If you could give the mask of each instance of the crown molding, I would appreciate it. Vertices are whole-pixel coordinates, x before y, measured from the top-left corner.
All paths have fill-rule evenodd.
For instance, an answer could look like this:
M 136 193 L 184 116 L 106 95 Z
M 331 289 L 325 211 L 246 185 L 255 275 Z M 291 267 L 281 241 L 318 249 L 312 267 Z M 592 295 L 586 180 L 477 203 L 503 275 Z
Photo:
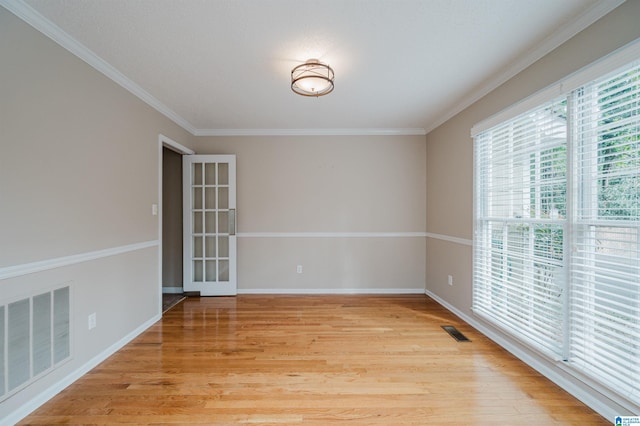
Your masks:
M 400 136 L 405 136 L 426 135 L 425 129 L 421 128 L 338 128 L 336 129 L 197 129 L 193 134 L 196 136 Z
M 427 134 L 471 105 L 593 23 L 626 1 L 627 0 L 601 0 L 575 19 L 547 38 L 521 58 L 513 63 L 503 72 L 497 75 L 486 84 L 463 99 L 445 114 L 425 128 L 354 128 L 332 129 L 198 129 L 189 122 L 93 52 L 21 0 L 0 0 L 0 4 L 28 24 L 121 86 L 184 129 L 195 136 L 393 136 L 406 135 L 411 136 Z
M 100 57 L 27 4 L 20 0 L 0 0 L 0 4 L 25 22 L 106 76 L 121 86 L 184 129 L 192 134 L 196 131 L 195 127 L 164 104 Z
M 601 0 L 590 8 L 549 36 L 536 46 L 529 50 L 524 56 L 513 62 L 502 72 L 493 77 L 489 82 L 466 97 L 445 114 L 425 128 L 427 134 L 482 98 L 561 45 L 625 2 L 627 0 Z
M 427 135 L 424 128 L 369 128 L 359 129 L 355 128 L 339 129 L 198 129 L 186 120 L 100 57 L 27 4 L 20 0 L 0 0 L 0 4 L 28 24 L 121 86 L 171 120 L 194 136 L 368 136 Z

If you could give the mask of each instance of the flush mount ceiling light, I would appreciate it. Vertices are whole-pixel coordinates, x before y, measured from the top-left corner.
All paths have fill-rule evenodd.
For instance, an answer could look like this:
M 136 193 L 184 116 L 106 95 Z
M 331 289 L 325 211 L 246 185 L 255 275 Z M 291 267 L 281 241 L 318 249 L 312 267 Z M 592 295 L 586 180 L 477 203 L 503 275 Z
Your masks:
M 325 95 L 334 90 L 334 70 L 329 66 L 320 62 L 316 59 L 309 59 L 303 64 L 294 67 L 291 73 L 291 88 L 294 92 L 303 96 L 317 97 Z

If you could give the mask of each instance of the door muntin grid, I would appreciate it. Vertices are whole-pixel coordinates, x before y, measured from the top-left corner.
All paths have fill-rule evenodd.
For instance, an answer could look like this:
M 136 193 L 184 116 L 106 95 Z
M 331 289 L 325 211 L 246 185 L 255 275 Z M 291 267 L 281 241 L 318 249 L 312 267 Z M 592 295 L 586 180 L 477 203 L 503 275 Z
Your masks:
M 192 263 L 191 280 L 196 283 L 213 282 L 228 282 L 230 278 L 229 268 L 230 262 L 229 248 L 230 226 L 230 190 L 229 163 L 193 162 L 191 166 L 191 214 L 192 224 L 191 243 Z

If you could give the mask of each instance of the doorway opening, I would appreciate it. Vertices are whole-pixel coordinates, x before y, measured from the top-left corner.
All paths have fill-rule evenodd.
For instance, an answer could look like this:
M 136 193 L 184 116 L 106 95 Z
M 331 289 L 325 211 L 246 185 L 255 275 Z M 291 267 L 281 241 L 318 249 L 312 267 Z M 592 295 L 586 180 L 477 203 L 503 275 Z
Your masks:
M 161 312 L 163 313 L 184 299 L 183 276 L 183 243 L 182 174 L 182 155 L 193 155 L 195 152 L 160 134 L 159 139 L 159 147 L 160 187 L 159 191 L 160 205 L 159 230 L 160 241 L 159 272 L 161 292 Z

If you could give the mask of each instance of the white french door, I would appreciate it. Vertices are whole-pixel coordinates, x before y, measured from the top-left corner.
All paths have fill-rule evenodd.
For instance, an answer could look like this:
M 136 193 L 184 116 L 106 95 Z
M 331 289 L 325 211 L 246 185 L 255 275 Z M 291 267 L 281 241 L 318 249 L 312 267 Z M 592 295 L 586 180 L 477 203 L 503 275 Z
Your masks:
M 183 283 L 185 292 L 199 292 L 201 296 L 237 295 L 236 250 L 236 168 L 234 155 L 184 155 L 183 160 L 183 221 L 184 225 L 183 238 Z

